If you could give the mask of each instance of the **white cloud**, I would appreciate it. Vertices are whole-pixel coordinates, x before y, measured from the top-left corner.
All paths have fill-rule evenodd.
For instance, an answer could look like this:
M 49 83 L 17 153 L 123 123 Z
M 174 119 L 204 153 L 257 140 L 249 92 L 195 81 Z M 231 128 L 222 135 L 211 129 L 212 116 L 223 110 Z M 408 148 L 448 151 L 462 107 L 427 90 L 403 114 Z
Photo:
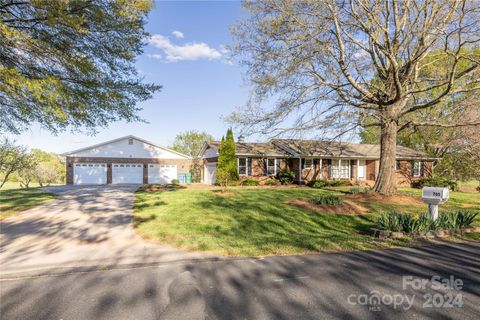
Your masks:
M 158 54 L 147 54 L 147 58 L 148 57 L 155 59 L 162 59 L 162 55 Z
M 195 60 L 204 59 L 213 60 L 221 58 L 222 54 L 217 50 L 208 46 L 207 44 L 202 42 L 198 43 L 187 43 L 183 45 L 176 45 L 172 43 L 168 37 L 161 35 L 157 34 L 150 37 L 150 44 L 157 48 L 162 49 L 165 56 L 165 60 L 169 62 L 175 62 L 185 60 Z
M 177 38 L 184 38 L 184 34 L 181 32 L 177 30 L 176 30 L 172 32 L 172 35 L 176 37 Z

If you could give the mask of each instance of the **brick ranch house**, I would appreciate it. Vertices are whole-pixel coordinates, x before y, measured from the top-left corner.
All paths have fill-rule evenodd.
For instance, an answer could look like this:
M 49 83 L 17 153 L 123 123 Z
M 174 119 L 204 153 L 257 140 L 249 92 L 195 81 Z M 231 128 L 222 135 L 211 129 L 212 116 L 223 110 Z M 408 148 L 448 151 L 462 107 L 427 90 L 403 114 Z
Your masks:
M 295 171 L 295 183 L 303 183 L 313 180 L 320 180 L 341 179 L 370 184 L 374 183 L 378 173 L 379 166 L 380 146 L 369 144 L 358 144 L 338 142 L 330 142 L 314 140 L 282 139 L 276 139 L 263 143 L 246 143 L 240 140 L 236 145 L 238 171 L 241 179 L 250 178 L 257 179 L 261 182 L 275 176 L 278 170 L 287 169 Z M 424 177 L 431 177 L 434 163 L 438 159 L 431 157 L 425 153 L 397 145 L 397 154 L 396 168 L 397 186 L 410 186 L 414 181 Z M 207 184 L 215 184 L 215 171 L 218 159 L 220 142 L 216 141 L 205 142 L 201 155 L 203 163 L 202 181 Z
M 190 172 L 191 159 L 185 155 L 134 136 L 131 135 L 62 154 L 66 157 L 66 178 L 67 184 L 83 185 L 102 184 L 137 184 L 160 183 L 171 183 L 172 179 L 177 179 L 178 174 Z

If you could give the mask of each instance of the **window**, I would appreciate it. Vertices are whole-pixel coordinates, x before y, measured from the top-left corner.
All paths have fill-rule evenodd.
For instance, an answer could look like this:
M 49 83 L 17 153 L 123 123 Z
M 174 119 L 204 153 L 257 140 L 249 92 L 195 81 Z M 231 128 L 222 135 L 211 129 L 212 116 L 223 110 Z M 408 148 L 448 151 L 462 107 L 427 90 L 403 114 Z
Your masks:
M 396 162 L 396 170 L 401 170 L 401 163 L 398 159 Z
M 238 158 L 238 172 L 240 176 L 249 176 L 251 175 L 251 171 L 250 167 L 251 159 L 247 158 Z
M 276 159 L 266 159 L 266 175 L 269 176 L 275 176 L 276 174 Z
M 313 168 L 314 164 L 314 163 L 313 159 L 303 159 L 303 165 L 302 169 L 308 169 Z
M 419 177 L 421 174 L 422 162 L 420 161 L 413 161 L 412 168 L 413 166 L 412 175 L 413 173 L 413 177 Z
M 133 145 L 133 139 L 131 138 L 128 139 L 128 144 L 131 145 Z
M 331 168 L 331 178 L 343 179 L 347 179 L 350 178 L 350 161 L 348 160 L 333 159 L 332 161 Z

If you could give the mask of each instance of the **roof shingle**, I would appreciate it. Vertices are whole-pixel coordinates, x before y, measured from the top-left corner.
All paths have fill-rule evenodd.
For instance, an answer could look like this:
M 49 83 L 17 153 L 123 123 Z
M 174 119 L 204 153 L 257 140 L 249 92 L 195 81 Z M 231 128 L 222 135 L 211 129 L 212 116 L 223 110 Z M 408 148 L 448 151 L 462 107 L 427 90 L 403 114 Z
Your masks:
M 236 143 L 236 154 L 242 156 L 293 157 L 297 154 L 303 157 L 327 157 L 350 158 L 365 158 L 378 159 L 380 156 L 380 145 L 366 144 L 358 144 L 342 142 L 335 142 L 316 140 L 282 139 L 276 139 L 263 143 Z M 397 146 L 397 159 L 435 159 L 424 152 L 414 150 L 403 146 Z M 209 141 L 206 145 L 211 148 L 218 154 L 220 143 L 219 141 Z

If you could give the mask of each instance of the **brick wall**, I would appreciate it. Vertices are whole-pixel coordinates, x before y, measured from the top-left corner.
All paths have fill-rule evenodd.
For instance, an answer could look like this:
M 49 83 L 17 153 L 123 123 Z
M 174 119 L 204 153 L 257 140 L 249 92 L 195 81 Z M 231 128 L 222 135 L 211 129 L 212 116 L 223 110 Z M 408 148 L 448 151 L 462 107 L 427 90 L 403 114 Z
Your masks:
M 396 172 L 396 178 L 398 186 L 406 186 L 404 187 L 410 186 L 413 182 L 422 178 L 428 178 L 432 177 L 433 169 L 433 161 L 423 161 L 421 173 L 420 177 L 413 177 L 412 168 L 412 160 L 400 160 L 400 168 Z

